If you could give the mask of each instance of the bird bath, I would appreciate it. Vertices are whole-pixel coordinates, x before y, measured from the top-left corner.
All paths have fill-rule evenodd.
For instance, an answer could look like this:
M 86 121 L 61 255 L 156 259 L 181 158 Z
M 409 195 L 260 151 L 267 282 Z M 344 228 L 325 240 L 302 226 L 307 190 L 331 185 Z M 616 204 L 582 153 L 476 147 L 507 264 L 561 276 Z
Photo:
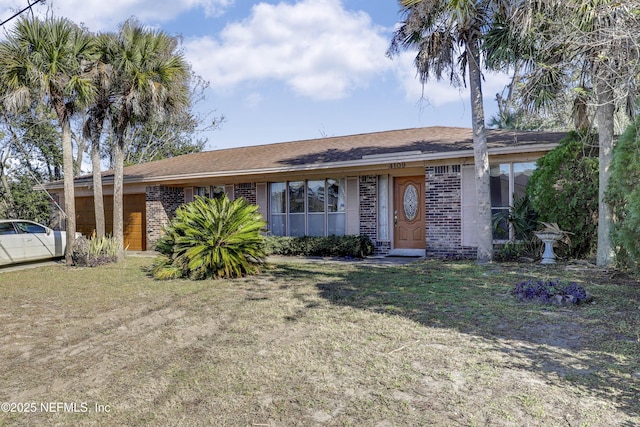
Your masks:
M 555 264 L 556 257 L 553 249 L 553 245 L 559 240 L 563 237 L 563 233 L 559 232 L 551 231 L 541 231 L 535 233 L 536 237 L 537 237 L 543 242 L 545 246 L 541 264 Z

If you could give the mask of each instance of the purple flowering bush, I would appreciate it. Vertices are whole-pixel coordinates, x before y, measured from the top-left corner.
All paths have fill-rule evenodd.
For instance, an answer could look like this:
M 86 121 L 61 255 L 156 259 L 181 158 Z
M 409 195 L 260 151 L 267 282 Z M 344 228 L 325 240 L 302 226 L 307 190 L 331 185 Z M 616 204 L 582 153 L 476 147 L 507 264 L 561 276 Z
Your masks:
M 573 282 L 562 281 L 556 279 L 554 280 L 531 280 L 520 282 L 513 288 L 512 293 L 521 301 L 533 301 L 546 304 L 563 305 L 577 305 L 589 302 L 593 300 L 592 296 L 586 290 L 584 287 Z

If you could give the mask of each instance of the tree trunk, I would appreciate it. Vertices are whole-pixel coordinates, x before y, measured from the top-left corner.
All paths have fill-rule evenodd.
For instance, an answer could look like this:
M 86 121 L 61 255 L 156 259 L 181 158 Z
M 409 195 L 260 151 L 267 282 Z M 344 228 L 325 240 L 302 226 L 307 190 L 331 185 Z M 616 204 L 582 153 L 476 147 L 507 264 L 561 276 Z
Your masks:
M 0 159 L 0 194 L 2 194 L 2 198 L 0 198 L 0 218 L 4 217 L 8 218 L 12 216 L 12 212 L 14 205 L 14 201 L 11 186 L 8 180 L 6 172 L 6 165 L 8 161 L 8 157 L 6 157 L 2 151 L 2 159 Z M 7 156 L 10 154 L 10 150 L 7 150 Z
M 607 267 L 611 265 L 614 257 L 610 239 L 610 233 L 612 218 L 610 206 L 604 201 L 610 175 L 610 168 L 614 143 L 614 118 L 615 110 L 613 90 L 611 86 L 613 79 L 609 78 L 605 64 L 600 64 L 596 71 L 596 85 L 597 107 L 596 116 L 599 138 L 599 187 L 598 198 L 599 202 L 597 256 L 597 266 L 602 267 Z
M 68 266 L 73 264 L 72 256 L 75 239 L 76 225 L 75 195 L 74 180 L 74 165 L 73 150 L 71 136 L 71 129 L 68 117 L 64 115 L 64 118 L 60 119 L 63 154 L 64 184 L 64 208 L 66 216 L 66 238 L 65 261 Z
M 118 247 L 117 256 L 117 262 L 124 260 L 124 246 L 123 203 L 123 186 L 124 150 L 123 141 L 120 140 L 116 142 L 114 149 L 114 184 L 113 207 L 113 235 L 116 239 Z
M 106 232 L 105 227 L 104 202 L 103 197 L 102 179 L 101 174 L 100 155 L 99 136 L 98 139 L 92 142 L 92 149 L 91 153 L 92 165 L 93 187 L 94 205 L 96 228 L 96 236 L 99 238 L 104 237 Z
M 482 92 L 479 48 L 476 40 L 467 44 L 469 75 L 469 83 L 471 102 L 475 171 L 475 182 L 477 198 L 476 216 L 478 236 L 477 262 L 483 264 L 491 262 L 493 257 L 493 240 L 492 229 L 488 150 L 484 119 L 484 114 Z
M 76 158 L 74 162 L 74 171 L 76 176 L 80 176 L 82 173 L 82 168 L 83 158 L 84 152 L 86 148 L 86 143 L 84 138 L 79 138 L 75 137 L 77 148 L 76 154 Z

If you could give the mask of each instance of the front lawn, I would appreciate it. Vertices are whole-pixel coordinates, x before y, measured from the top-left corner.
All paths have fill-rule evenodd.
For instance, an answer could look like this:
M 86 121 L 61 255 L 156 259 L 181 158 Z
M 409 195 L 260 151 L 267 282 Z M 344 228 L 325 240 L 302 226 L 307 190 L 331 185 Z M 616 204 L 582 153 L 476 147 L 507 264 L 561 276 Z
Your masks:
M 578 265 L 549 267 L 517 264 L 478 266 L 472 262 L 422 261 L 402 266 L 355 263 L 277 263 L 260 276 L 225 281 L 153 281 L 144 271 L 152 259 L 128 257 L 123 263 L 82 269 L 53 266 L 0 274 L 0 403 L 0 425 L 162 425 L 287 426 L 292 425 L 435 426 L 628 426 L 640 424 L 640 282 L 628 277 Z M 509 293 L 516 283 L 533 278 L 569 279 L 585 286 L 596 300 L 585 306 L 555 307 L 519 302 Z

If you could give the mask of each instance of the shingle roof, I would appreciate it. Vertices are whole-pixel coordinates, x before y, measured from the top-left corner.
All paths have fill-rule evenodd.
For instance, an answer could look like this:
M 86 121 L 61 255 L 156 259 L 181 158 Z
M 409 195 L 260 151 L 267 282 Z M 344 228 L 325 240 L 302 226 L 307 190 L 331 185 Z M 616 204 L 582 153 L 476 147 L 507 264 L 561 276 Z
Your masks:
M 176 177 L 187 175 L 241 171 L 256 171 L 283 168 L 293 168 L 312 165 L 360 160 L 367 156 L 409 152 L 417 152 L 436 155 L 446 153 L 473 150 L 472 130 L 467 128 L 437 127 L 426 127 L 333 137 L 217 150 L 185 155 L 126 167 L 124 173 L 128 182 L 152 180 L 157 177 Z M 487 130 L 488 148 L 509 147 L 537 144 L 557 143 L 565 134 L 561 132 L 540 132 Z M 113 176 L 112 171 L 107 171 L 102 176 Z

